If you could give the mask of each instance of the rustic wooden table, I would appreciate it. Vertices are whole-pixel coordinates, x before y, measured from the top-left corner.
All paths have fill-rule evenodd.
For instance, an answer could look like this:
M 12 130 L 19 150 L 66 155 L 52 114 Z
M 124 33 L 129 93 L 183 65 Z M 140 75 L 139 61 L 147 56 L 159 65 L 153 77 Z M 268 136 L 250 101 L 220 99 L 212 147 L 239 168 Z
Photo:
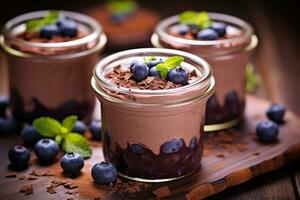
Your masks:
M 300 61 L 296 47 L 300 44 L 299 29 L 299 6 L 297 1 L 291 1 L 283 3 L 280 1 L 272 1 L 272 3 L 265 1 L 234 1 L 232 0 L 226 1 L 227 7 L 224 1 L 213 0 L 208 2 L 190 2 L 184 1 L 184 4 L 177 0 L 177 3 L 172 4 L 172 9 L 168 3 L 162 4 L 162 9 L 169 8 L 165 15 L 173 14 L 186 9 L 195 9 L 213 11 L 220 11 L 238 16 L 251 22 L 256 30 L 260 41 L 258 48 L 253 58 L 256 69 L 261 74 L 262 84 L 255 94 L 273 101 L 284 103 L 290 109 L 300 116 L 300 92 L 299 87 L 296 83 L 300 74 Z M 229 189 L 208 199 L 300 199 L 300 163 L 294 163 L 293 165 L 289 165 L 277 171 L 256 178 L 246 183 Z M 0 69 L 0 92 L 6 93 L 5 77 L 4 73 Z M 6 158 L 6 150 L 2 145 L 0 148 L 0 163 Z M 36 9 L 45 8 L 45 6 L 40 5 L 35 5 Z M 153 7 L 158 7 L 161 5 L 156 5 Z M 66 4 L 64 8 L 68 8 Z

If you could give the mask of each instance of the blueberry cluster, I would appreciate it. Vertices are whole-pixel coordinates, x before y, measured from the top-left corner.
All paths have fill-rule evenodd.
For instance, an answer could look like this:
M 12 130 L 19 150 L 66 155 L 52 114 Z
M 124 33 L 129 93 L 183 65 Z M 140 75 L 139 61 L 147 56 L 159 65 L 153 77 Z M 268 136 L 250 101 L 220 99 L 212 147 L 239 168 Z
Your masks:
M 137 81 L 141 81 L 145 79 L 149 76 L 161 76 L 160 71 L 155 67 L 159 64 L 165 62 L 160 58 L 156 58 L 146 63 L 145 62 L 141 60 L 137 60 L 131 63 L 130 68 L 131 74 L 132 72 L 133 79 Z M 188 74 L 185 70 L 180 67 L 178 67 L 168 71 L 167 78 L 167 80 L 172 82 L 176 84 L 180 84 L 184 85 L 188 83 L 188 78 L 189 78 Z
M 15 119 L 11 117 L 7 116 L 7 109 L 9 104 L 9 100 L 8 98 L 4 96 L 0 96 L 0 135 L 8 134 L 17 132 L 19 128 L 19 125 Z
M 63 15 L 60 15 L 59 19 L 58 20 L 55 24 L 51 24 L 43 26 L 40 31 L 39 33 L 41 38 L 45 38 L 50 39 L 54 36 L 61 35 L 61 36 L 70 37 L 74 37 L 77 35 L 78 27 L 76 21 L 67 18 Z
M 282 123 L 285 112 L 285 108 L 283 105 L 279 104 L 274 104 L 270 106 L 267 111 L 266 114 L 269 120 L 263 121 L 259 123 L 258 124 L 256 128 L 256 134 L 260 141 L 264 142 L 265 143 L 271 142 L 276 140 L 279 132 L 279 127 L 278 125 Z
M 222 37 L 226 34 L 226 24 L 221 22 L 213 22 L 209 28 L 199 29 L 195 25 L 181 24 L 178 27 L 178 34 L 182 35 L 183 36 L 189 33 L 193 33 L 192 34 L 196 39 L 203 40 L 216 40 Z

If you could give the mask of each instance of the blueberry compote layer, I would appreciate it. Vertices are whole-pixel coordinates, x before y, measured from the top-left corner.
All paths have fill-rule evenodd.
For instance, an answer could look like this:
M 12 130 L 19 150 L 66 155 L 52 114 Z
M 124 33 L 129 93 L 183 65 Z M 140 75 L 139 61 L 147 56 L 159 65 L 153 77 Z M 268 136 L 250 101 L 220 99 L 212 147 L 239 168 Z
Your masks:
M 245 101 L 239 98 L 239 97 L 236 91 L 230 91 L 225 97 L 224 101 L 224 105 L 220 105 L 220 102 L 219 104 L 216 94 L 211 97 L 210 97 L 207 103 L 206 112 L 206 124 L 215 124 L 222 123 L 236 119 L 241 119 L 242 117 L 245 106 Z
M 163 141 L 160 147 L 159 154 L 155 154 L 151 149 L 144 145 L 139 143 L 135 143 L 127 144 L 127 148 L 122 148 L 116 143 L 113 148 L 110 144 L 110 136 L 108 132 L 105 132 L 104 137 L 106 144 L 104 150 L 105 159 L 113 163 L 120 173 L 133 177 L 138 177 L 146 179 L 154 179 L 173 178 L 185 175 L 198 169 L 199 169 L 203 151 L 203 129 L 201 129 L 200 138 L 193 137 L 187 145 L 183 139 L 173 138 L 167 141 Z

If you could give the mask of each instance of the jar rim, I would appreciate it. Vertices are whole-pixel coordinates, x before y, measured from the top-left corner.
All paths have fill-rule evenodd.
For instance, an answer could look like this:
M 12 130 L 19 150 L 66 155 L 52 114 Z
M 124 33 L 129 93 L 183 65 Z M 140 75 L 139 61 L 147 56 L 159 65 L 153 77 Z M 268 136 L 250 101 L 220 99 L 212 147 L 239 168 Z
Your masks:
M 210 85 L 211 79 L 213 75 L 210 65 L 203 59 L 193 54 L 177 50 L 161 48 L 140 48 L 138 49 L 126 50 L 110 55 L 98 62 L 94 68 L 93 77 L 97 83 L 97 84 L 105 87 L 112 91 L 124 94 L 145 95 L 168 95 L 193 89 L 193 88 L 198 87 L 202 88 Z M 204 70 L 203 75 L 196 81 L 190 84 L 181 87 L 169 89 L 155 90 L 149 90 L 131 89 L 122 87 L 118 87 L 118 86 L 112 83 L 104 76 L 103 72 L 103 68 L 110 63 L 121 58 L 125 56 L 131 57 L 136 56 L 150 56 L 150 54 L 164 54 L 182 56 L 190 59 L 200 65 Z
M 78 22 L 89 25 L 92 30 L 89 34 L 81 38 L 74 40 L 63 42 L 44 43 L 42 42 L 32 42 L 23 40 L 12 36 L 11 31 L 13 28 L 31 19 L 40 18 L 48 14 L 51 10 L 44 10 L 40 11 L 36 11 L 23 14 L 15 17 L 9 20 L 5 25 L 3 31 L 3 35 L 5 40 L 7 39 L 14 40 L 14 42 L 23 45 L 33 47 L 48 48 L 52 48 L 71 47 L 80 46 L 88 43 L 97 40 L 102 33 L 103 32 L 102 27 L 96 20 L 86 15 L 75 12 L 70 11 L 60 10 L 62 14 L 75 20 Z
M 242 30 L 242 34 L 234 37 L 209 41 L 201 40 L 195 40 L 182 38 L 174 36 L 166 32 L 165 30 L 173 24 L 177 24 L 179 20 L 179 15 L 175 15 L 167 18 L 161 21 L 155 28 L 155 32 L 161 39 L 169 41 L 174 41 L 179 44 L 185 45 L 196 46 L 213 46 L 225 44 L 229 42 L 236 42 L 244 40 L 244 38 L 248 38 L 252 36 L 253 34 L 253 29 L 251 25 L 247 22 L 239 18 L 230 15 L 218 13 L 210 12 L 208 12 L 209 17 L 214 20 L 223 22 L 231 24 L 238 27 Z

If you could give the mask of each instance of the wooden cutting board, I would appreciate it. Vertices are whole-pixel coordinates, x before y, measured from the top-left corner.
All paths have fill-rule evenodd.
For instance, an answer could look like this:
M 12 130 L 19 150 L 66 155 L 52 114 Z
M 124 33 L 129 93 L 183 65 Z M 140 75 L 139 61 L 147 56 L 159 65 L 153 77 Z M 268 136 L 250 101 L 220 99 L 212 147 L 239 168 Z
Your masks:
M 262 144 L 256 138 L 254 133 L 256 124 L 260 121 L 266 119 L 265 115 L 265 111 L 271 103 L 253 96 L 247 96 L 247 102 L 246 113 L 244 123 L 239 127 L 230 131 L 206 134 L 204 157 L 200 171 L 186 178 L 168 183 L 158 184 L 147 184 L 119 179 L 114 186 L 98 186 L 94 184 L 90 175 L 90 168 L 97 162 L 103 160 L 101 143 L 93 141 L 93 155 L 91 159 L 87 160 L 80 176 L 72 180 L 68 179 L 61 173 L 61 169 L 58 162 L 50 166 L 39 166 L 34 155 L 32 155 L 31 164 L 30 168 L 22 172 L 18 172 L 16 178 L 4 178 L 8 171 L 7 149 L 18 141 L 15 136 L 0 138 L 0 199 L 10 200 L 25 199 L 101 199 L 151 199 L 155 198 L 170 199 L 201 199 L 212 195 L 222 191 L 230 187 L 240 184 L 260 175 L 279 168 L 289 162 L 294 161 L 300 158 L 300 119 L 291 112 L 287 112 L 285 118 L 285 123 L 280 126 L 279 140 L 271 144 Z M 74 183 L 78 187 L 74 189 L 67 189 L 63 185 L 59 186 L 54 189 L 56 193 L 52 194 L 47 192 L 47 188 L 53 180 L 59 179 Z M 20 180 L 20 178 L 29 179 L 33 177 L 29 175 L 34 170 L 40 169 L 49 171 L 48 176 L 34 176 L 37 180 Z M 33 187 L 34 193 L 26 196 L 19 192 L 20 188 L 29 184 Z

